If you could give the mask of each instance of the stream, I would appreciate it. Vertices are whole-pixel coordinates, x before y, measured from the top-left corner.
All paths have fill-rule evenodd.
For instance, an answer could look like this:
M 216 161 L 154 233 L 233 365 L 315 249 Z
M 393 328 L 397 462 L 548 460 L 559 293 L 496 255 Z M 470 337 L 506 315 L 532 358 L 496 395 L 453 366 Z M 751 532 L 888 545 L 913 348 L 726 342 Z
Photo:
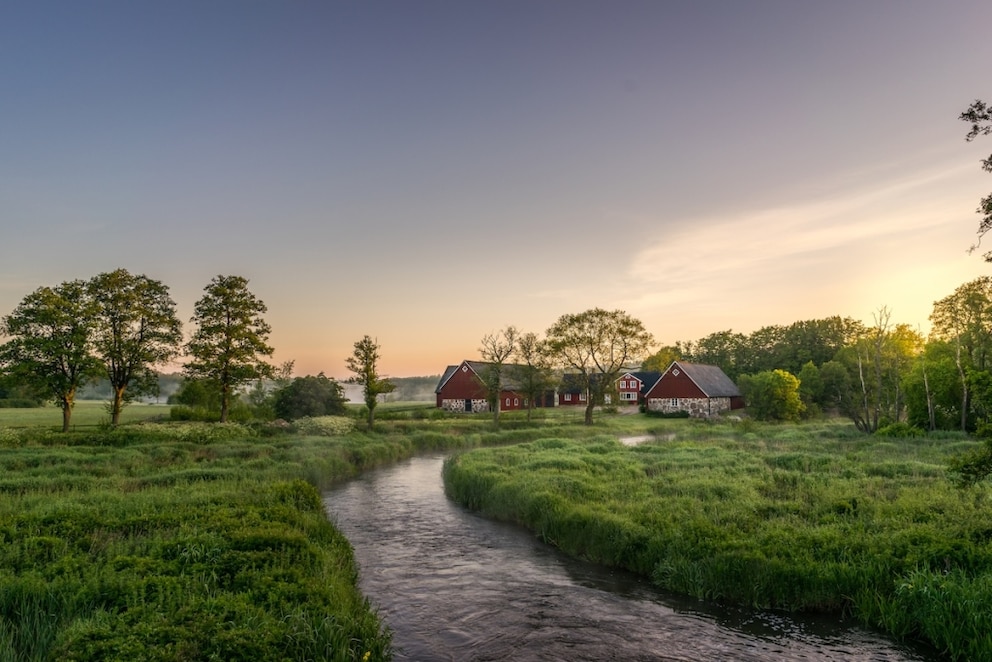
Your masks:
M 935 653 L 900 644 L 835 618 L 822 618 L 719 606 L 661 592 L 633 574 L 604 568 L 567 557 L 522 528 L 476 516 L 445 498 L 441 477 L 444 455 L 427 455 L 371 472 L 324 493 L 324 504 L 329 516 L 352 543 L 360 569 L 360 586 L 392 631 L 396 660 L 434 661 L 501 660 L 677 660 L 683 661 L 772 660 L 779 661 L 844 660 L 939 660 Z

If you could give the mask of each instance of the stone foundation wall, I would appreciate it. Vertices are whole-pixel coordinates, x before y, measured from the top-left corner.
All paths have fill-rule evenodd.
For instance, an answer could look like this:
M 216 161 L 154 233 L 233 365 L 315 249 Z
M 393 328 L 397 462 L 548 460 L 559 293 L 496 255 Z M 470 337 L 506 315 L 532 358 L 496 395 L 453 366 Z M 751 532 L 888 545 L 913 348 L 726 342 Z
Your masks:
M 692 418 L 708 418 L 731 409 L 731 402 L 729 397 L 723 398 L 679 398 L 676 405 L 672 405 L 671 398 L 652 398 L 647 401 L 647 410 L 665 413 L 673 413 L 686 410 Z
M 465 413 L 488 412 L 489 410 L 488 402 L 484 399 L 476 399 L 471 401 L 471 412 L 466 412 L 465 403 L 465 399 L 443 399 L 441 405 L 442 409 L 450 412 Z

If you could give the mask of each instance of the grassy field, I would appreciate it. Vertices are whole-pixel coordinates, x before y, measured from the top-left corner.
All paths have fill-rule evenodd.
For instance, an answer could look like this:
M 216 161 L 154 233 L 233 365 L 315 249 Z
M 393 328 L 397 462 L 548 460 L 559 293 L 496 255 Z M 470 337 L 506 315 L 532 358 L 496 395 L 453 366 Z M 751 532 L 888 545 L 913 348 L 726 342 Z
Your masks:
M 909 440 L 862 436 L 846 421 L 784 426 L 654 419 L 638 415 L 599 415 L 594 426 L 583 426 L 581 409 L 502 414 L 498 431 L 488 415 L 448 416 L 420 404 L 383 408 L 374 434 L 361 433 L 358 419 L 313 420 L 288 431 L 262 426 L 136 422 L 111 431 L 100 424 L 104 411 L 94 402 L 95 423 L 63 436 L 52 422 L 31 429 L 0 425 L 0 660 L 154 660 L 245 659 L 382 660 L 391 658 L 390 636 L 359 592 L 350 546 L 325 518 L 318 491 L 355 473 L 423 451 L 486 448 L 460 454 L 445 466 L 446 489 L 458 502 L 498 517 L 522 523 L 571 554 L 643 573 L 664 588 L 711 600 L 781 608 L 846 612 L 894 636 L 928 640 L 953 659 L 992 660 L 992 490 L 986 485 L 960 491 L 946 479 L 947 458 L 978 444 L 961 436 Z M 644 436 L 654 440 L 636 447 L 622 446 L 617 439 Z M 130 409 L 161 413 L 163 405 Z
M 925 640 L 954 660 L 992 660 L 992 490 L 987 484 L 965 490 L 953 487 L 946 474 L 947 458 L 977 445 L 963 437 L 900 439 L 863 436 L 845 421 L 787 426 L 654 420 L 619 416 L 603 423 L 601 436 L 579 440 L 564 434 L 513 446 L 475 450 L 452 458 L 445 466 L 445 486 L 450 497 L 490 516 L 523 524 L 566 552 L 599 563 L 627 568 L 651 578 L 659 587 L 705 599 L 764 607 L 852 614 L 864 623 L 898 637 Z M 616 442 L 616 434 L 648 434 L 659 441 L 629 448 Z
M 350 545 L 326 519 L 318 491 L 359 472 L 423 451 L 531 441 L 571 426 L 568 418 L 551 418 L 531 424 L 511 420 L 497 433 L 486 416 L 447 418 L 428 410 L 398 408 L 369 435 L 353 430 L 356 419 L 312 420 L 293 432 L 258 426 L 181 423 L 134 423 L 111 430 L 99 425 L 62 434 L 46 423 L 35 428 L 0 426 L 0 662 L 53 660 L 357 660 L 363 662 L 391 659 L 390 635 L 359 591 Z M 25 419 L 13 417 L 14 426 L 25 425 Z
M 44 428 L 61 431 L 62 421 L 62 410 L 52 404 L 36 408 L 0 408 L 0 428 Z M 108 403 L 104 402 L 86 400 L 77 402 L 72 415 L 72 426 L 77 429 L 91 428 L 110 423 L 110 416 L 107 410 Z M 130 423 L 160 418 L 167 419 L 172 406 L 163 404 L 155 404 L 133 403 L 122 409 L 121 423 Z

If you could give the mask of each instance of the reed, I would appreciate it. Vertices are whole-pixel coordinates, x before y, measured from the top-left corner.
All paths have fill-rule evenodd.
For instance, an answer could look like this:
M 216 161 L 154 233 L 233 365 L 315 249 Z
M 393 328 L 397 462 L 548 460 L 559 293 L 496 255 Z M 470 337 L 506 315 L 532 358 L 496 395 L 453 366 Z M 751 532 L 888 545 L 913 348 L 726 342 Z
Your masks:
M 947 458 L 974 443 L 963 439 L 864 437 L 833 421 L 792 427 L 686 422 L 666 423 L 665 435 L 675 426 L 676 439 L 629 448 L 602 436 L 578 440 L 557 436 L 503 448 L 478 449 L 449 458 L 443 471 L 446 493 L 461 504 L 497 518 L 520 523 L 568 553 L 599 563 L 626 568 L 651 578 L 659 587 L 705 599 L 768 608 L 846 613 L 895 636 L 928 641 L 951 659 L 992 660 L 992 535 L 989 523 L 991 491 L 987 485 L 964 491 L 953 487 L 946 474 Z

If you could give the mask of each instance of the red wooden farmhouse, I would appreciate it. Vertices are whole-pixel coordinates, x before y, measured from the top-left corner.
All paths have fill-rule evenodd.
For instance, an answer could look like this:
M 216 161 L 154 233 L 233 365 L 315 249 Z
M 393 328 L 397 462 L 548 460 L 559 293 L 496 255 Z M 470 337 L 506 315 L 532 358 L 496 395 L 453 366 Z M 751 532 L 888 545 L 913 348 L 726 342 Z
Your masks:
M 744 399 L 736 384 L 717 366 L 676 361 L 652 384 L 645 386 L 644 399 L 648 410 L 666 413 L 687 412 L 691 417 L 708 418 L 723 412 L 744 407 Z
M 458 412 L 490 412 L 483 376 L 492 364 L 484 362 L 466 360 L 457 365 L 448 366 L 441 378 L 436 389 L 436 406 L 447 411 Z M 512 376 L 515 369 L 521 366 L 503 365 L 503 388 L 500 393 L 500 411 L 528 409 L 529 404 L 528 399 L 520 392 Z M 535 403 L 537 407 L 555 407 L 555 395 L 553 391 L 546 394 L 542 400 Z
M 619 404 L 643 404 L 643 398 L 642 391 L 648 385 L 653 385 L 660 377 L 662 373 L 656 371 L 650 372 L 639 371 L 635 372 L 627 372 L 621 375 L 617 382 L 617 387 L 619 400 Z

